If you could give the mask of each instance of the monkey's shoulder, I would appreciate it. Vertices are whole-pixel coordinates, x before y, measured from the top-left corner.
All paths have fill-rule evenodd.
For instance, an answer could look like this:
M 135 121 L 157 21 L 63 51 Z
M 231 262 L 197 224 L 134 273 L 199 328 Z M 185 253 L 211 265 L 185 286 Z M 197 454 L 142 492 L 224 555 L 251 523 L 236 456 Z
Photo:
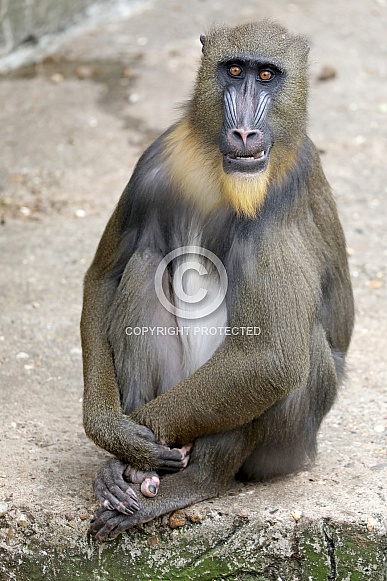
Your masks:
M 165 150 L 165 144 L 168 137 L 175 128 L 174 124 L 163 133 L 153 142 L 146 149 L 139 158 L 136 164 L 131 177 L 123 193 L 123 198 L 135 197 L 145 193 L 149 196 L 153 193 L 160 190 L 168 185 L 168 177 Z

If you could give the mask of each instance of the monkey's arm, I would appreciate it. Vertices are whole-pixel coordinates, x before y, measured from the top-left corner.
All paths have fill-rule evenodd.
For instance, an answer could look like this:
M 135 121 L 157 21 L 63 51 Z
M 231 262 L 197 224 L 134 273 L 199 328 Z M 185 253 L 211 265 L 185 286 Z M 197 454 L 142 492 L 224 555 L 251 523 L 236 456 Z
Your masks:
M 112 269 L 120 240 L 119 227 L 119 218 L 120 208 L 118 207 L 112 216 L 104 232 L 93 262 L 85 277 L 84 288 L 84 299 L 81 323 L 81 329 L 84 375 L 83 417 L 86 434 L 99 446 L 136 468 L 140 468 L 144 470 L 166 468 L 178 470 L 183 466 L 181 453 L 177 450 L 171 450 L 157 443 L 151 431 L 144 426 L 138 425 L 123 415 L 111 350 L 103 330 L 104 318 L 111 304 L 115 291 L 115 283 L 109 279 L 108 274 Z
M 314 218 L 323 241 L 319 246 L 327 248 L 324 258 L 325 271 L 323 289 L 323 311 L 324 327 L 327 332 L 329 342 L 335 350 L 345 353 L 348 349 L 352 333 L 354 321 L 354 303 L 348 263 L 346 255 L 346 244 L 343 230 L 338 216 L 335 202 L 329 185 L 324 174 L 316 147 L 311 142 L 311 148 L 313 159 L 309 181 L 309 199 Z
M 307 272 L 309 262 L 302 255 L 297 257 L 299 248 L 292 252 L 289 244 L 278 235 L 277 251 L 273 247 L 270 254 L 264 254 L 266 260 L 270 262 L 262 273 L 258 273 L 248 289 L 248 282 L 240 291 L 240 308 L 236 307 L 236 317 L 230 322 L 230 326 L 258 326 L 262 330 L 259 336 L 240 336 L 228 337 L 211 358 L 192 375 L 167 392 L 131 414 L 132 418 L 150 428 L 159 440 L 165 440 L 168 444 L 177 443 L 182 444 L 204 435 L 226 431 L 245 424 L 258 417 L 276 402 L 306 383 L 309 374 L 311 341 L 319 300 L 318 274 L 312 268 Z M 331 364 L 333 373 L 333 361 L 328 361 L 327 366 Z

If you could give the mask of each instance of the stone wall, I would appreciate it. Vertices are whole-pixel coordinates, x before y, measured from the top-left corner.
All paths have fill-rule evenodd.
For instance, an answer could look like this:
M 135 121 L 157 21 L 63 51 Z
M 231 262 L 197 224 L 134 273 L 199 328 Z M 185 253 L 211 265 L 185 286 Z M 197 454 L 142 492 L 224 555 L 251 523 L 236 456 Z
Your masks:
M 79 14 L 88 6 L 96 2 L 94 0 L 0 0 L 0 57 L 9 53 L 26 41 L 34 41 L 44 34 L 56 32 L 62 30 L 72 23 L 78 14 Z

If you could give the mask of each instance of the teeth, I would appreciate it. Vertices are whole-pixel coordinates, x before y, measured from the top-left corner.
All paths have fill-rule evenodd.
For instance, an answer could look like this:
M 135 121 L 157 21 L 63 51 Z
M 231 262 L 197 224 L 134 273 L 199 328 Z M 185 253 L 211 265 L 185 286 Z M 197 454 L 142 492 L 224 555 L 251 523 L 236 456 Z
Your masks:
M 241 156 L 233 154 L 229 154 L 229 158 L 230 157 L 237 160 L 256 160 L 261 158 L 264 157 L 265 153 L 266 153 L 264 149 L 256 155 L 250 156 Z

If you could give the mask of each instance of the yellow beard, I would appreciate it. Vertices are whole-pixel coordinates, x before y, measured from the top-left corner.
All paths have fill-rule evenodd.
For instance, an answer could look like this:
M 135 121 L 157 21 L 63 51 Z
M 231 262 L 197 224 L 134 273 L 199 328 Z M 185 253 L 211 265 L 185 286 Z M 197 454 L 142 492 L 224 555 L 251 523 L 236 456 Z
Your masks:
M 265 199 L 270 179 L 270 164 L 265 172 L 245 176 L 241 174 L 227 174 L 223 171 L 222 162 L 222 154 L 210 146 L 201 143 L 189 126 L 188 122 L 184 121 L 176 127 L 166 139 L 166 159 L 169 166 L 172 184 L 176 186 L 177 190 L 198 207 L 201 212 L 208 213 L 228 203 L 238 215 L 250 218 L 256 217 Z
M 269 172 L 266 171 L 256 175 L 246 177 L 242 174 L 227 174 L 222 170 L 220 177 L 221 188 L 224 198 L 235 210 L 238 215 L 249 218 L 256 217 L 265 199 L 269 180 Z

